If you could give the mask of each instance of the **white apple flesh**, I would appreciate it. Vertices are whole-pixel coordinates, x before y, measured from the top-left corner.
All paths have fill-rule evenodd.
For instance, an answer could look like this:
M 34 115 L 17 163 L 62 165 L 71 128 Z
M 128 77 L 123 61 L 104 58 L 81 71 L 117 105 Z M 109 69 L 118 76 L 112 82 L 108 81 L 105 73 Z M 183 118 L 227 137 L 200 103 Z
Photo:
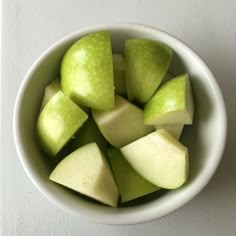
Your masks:
M 156 131 L 157 130 L 162 129 L 164 129 L 175 138 L 176 138 L 178 141 L 182 133 L 184 126 L 183 124 L 178 124 L 180 125 L 159 125 L 155 126 Z
M 178 188 L 186 182 L 188 177 L 189 160 L 188 159 L 188 152 L 187 148 L 180 143 L 176 139 L 163 129 L 160 129 L 120 149 L 125 158 L 136 171 L 150 182 L 162 188 L 169 189 L 174 189 Z

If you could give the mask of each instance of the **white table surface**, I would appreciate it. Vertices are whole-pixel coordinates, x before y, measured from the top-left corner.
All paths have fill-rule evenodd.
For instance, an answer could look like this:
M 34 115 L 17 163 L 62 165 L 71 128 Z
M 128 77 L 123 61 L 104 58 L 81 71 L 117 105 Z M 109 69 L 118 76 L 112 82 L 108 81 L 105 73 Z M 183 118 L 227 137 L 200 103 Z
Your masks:
M 66 1 L 58 0 L 4 0 L 3 5 L 3 40 L 2 53 L 3 63 L 1 83 L 2 93 L 1 115 L 2 119 L 1 142 L 1 230 L 2 235 L 42 236 L 55 235 L 103 235 L 130 235 L 215 235 L 236 236 L 236 230 L 236 78 L 236 0 L 213 0 L 209 1 L 199 0 L 158 1 L 150 0 L 70 0 Z M 43 196 L 39 192 L 29 180 L 22 167 L 17 156 L 13 141 L 12 128 L 12 119 L 13 107 L 17 91 L 23 79 L 24 75 L 36 58 L 53 43 L 62 37 L 85 26 L 101 23 L 114 22 L 118 21 L 135 22 L 150 25 L 171 33 L 184 41 L 200 54 L 213 71 L 223 92 L 228 112 L 228 120 L 229 124 L 228 139 L 224 156 L 219 168 L 213 179 L 203 191 L 191 202 L 174 213 L 159 220 L 144 224 L 129 226 L 117 226 L 101 225 L 79 220 L 57 208 Z

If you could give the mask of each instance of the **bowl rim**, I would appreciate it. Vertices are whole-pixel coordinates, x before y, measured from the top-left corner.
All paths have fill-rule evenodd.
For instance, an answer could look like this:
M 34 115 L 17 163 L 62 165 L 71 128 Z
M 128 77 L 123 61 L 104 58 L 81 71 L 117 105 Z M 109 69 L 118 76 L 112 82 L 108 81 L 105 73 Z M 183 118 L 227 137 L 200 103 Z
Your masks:
M 117 218 L 113 213 L 112 218 L 110 213 L 100 216 L 91 212 L 87 212 L 83 211 L 79 216 L 84 219 L 98 223 L 118 225 L 124 225 L 142 223 L 154 220 L 165 216 L 175 211 L 183 206 L 195 197 L 206 186 L 213 176 L 222 158 L 226 142 L 227 128 L 227 119 L 226 108 L 223 96 L 218 85 L 214 75 L 210 70 L 208 65 L 203 60 L 194 50 L 181 40 L 167 32 L 150 26 L 134 23 L 121 23 L 112 23 L 95 25 L 83 28 L 68 35 L 57 41 L 44 51 L 32 65 L 26 74 L 21 84 L 16 97 L 13 115 L 13 133 L 16 150 L 21 163 L 28 176 L 39 191 L 48 199 L 58 207 L 66 211 L 78 216 L 77 212 L 63 204 L 53 193 L 45 188 L 43 184 L 39 182 L 32 168 L 31 168 L 24 152 L 20 138 L 19 125 L 19 117 L 23 94 L 34 70 L 52 51 L 67 41 L 78 38 L 81 34 L 85 34 L 100 30 L 123 29 L 132 29 L 145 32 L 149 31 L 151 33 L 155 34 L 157 33 L 170 39 L 181 46 L 183 49 L 188 51 L 200 64 L 207 76 L 218 98 L 217 102 L 221 113 L 222 128 L 221 126 L 222 134 L 220 138 L 220 145 L 214 148 L 216 149 L 215 162 L 211 164 L 211 168 L 206 172 L 200 174 L 197 180 L 186 195 L 182 196 L 181 201 L 176 202 L 171 206 L 164 206 L 160 212 L 153 210 L 147 214 L 140 216 L 134 215 L 132 218 L 128 213 L 126 218 L 124 212 L 122 217 L 118 214 Z

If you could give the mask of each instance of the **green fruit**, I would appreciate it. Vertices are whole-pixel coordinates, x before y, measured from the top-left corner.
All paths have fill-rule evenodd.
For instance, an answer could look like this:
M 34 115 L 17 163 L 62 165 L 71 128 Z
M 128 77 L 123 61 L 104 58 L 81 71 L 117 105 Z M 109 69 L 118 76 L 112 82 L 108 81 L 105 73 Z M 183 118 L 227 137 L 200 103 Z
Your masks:
M 77 130 L 81 127 L 88 117 L 86 113 L 85 113 L 73 102 L 60 91 L 53 96 L 45 106 L 38 118 L 37 125 L 36 129 L 40 144 L 45 151 L 52 156 L 55 156 L 61 149 L 69 140 Z
M 92 110 L 92 114 L 95 121 L 99 129 L 108 142 L 116 148 L 120 148 L 134 141 L 139 138 L 140 138 L 153 131 L 155 129 L 151 126 L 145 126 L 143 122 L 143 111 L 125 99 L 120 96 L 116 95 L 115 98 L 115 106 L 111 111 L 106 111 Z
M 109 32 L 103 31 L 102 32 L 92 33 L 82 38 L 73 44 L 66 53 L 61 64 L 61 81 L 62 91 L 75 102 L 80 105 L 84 105 L 91 108 L 102 110 L 111 110 L 114 106 L 114 91 L 113 72 L 112 59 L 111 44 Z
M 115 93 L 119 95 L 125 96 L 126 94 L 126 89 L 125 72 L 125 62 L 124 58 L 122 54 L 113 54 L 113 65 L 114 79 Z
M 127 87 L 128 97 L 130 101 L 136 101 L 140 103 L 145 103 L 149 100 L 156 90 L 164 77 L 167 71 L 171 61 L 172 57 L 172 50 L 162 43 L 145 39 L 130 39 L 125 41 L 125 49 L 126 71 L 126 83 Z
M 123 156 L 120 151 L 112 147 L 111 147 L 107 149 L 108 158 L 118 187 L 121 197 L 121 202 L 126 202 L 140 197 L 156 191 L 160 189 L 146 180 L 135 171 L 126 160 Z
M 177 124 L 192 124 L 194 107 L 192 93 L 189 78 L 187 74 L 185 74 L 177 77 L 168 81 L 159 88 L 154 95 L 148 102 L 145 106 L 144 111 L 144 123 L 148 125 Z
M 49 179 L 64 186 L 81 193 L 105 204 L 115 207 L 117 206 L 118 199 L 119 197 L 119 193 L 116 185 L 109 165 L 106 159 L 95 143 L 90 143 L 80 148 L 73 152 L 62 160 L 56 167 L 50 175 Z
M 92 118 L 90 117 L 89 117 L 82 127 L 79 130 L 75 137 L 71 142 L 71 150 L 73 151 L 89 143 L 94 142 L 98 145 L 101 150 L 105 152 L 106 150 L 107 142 L 99 130 L 96 124 Z
M 184 125 L 182 124 L 178 124 L 180 125 L 159 125 L 155 126 L 156 131 L 157 130 L 162 129 L 164 129 L 175 138 L 176 138 L 178 141 L 180 137 L 183 130 Z
M 189 162 L 188 157 L 188 149 L 179 142 L 167 132 L 163 129 L 160 129 L 120 149 L 122 153 L 126 159 L 130 164 L 139 174 L 152 183 L 162 188 L 171 189 L 175 189 L 183 185 L 187 181 L 188 175 Z

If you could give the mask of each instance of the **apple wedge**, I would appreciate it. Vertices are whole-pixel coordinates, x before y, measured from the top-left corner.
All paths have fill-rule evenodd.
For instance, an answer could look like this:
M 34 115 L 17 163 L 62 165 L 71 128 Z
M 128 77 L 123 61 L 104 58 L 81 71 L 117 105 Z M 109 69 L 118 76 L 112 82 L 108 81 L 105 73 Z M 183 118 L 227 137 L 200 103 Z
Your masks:
M 126 95 L 126 89 L 125 72 L 125 62 L 124 58 L 122 54 L 113 54 L 113 68 L 114 78 L 115 94 L 116 94 L 124 96 Z
M 62 185 L 80 193 L 90 197 L 105 204 L 115 207 L 117 206 L 119 195 L 119 193 L 114 179 L 109 165 L 106 159 L 103 154 L 99 149 L 96 143 L 90 143 L 80 148 L 73 152 L 62 160 L 56 167 L 51 174 L 49 178 L 51 180 Z
M 151 97 L 154 93 L 160 84 L 166 73 L 170 64 L 172 57 L 172 50 L 168 47 L 160 42 L 144 39 L 130 39 L 125 41 L 125 49 L 126 71 L 126 81 L 128 96 L 129 100 L 138 102 L 142 104 L 147 102 Z
M 184 126 L 183 124 L 178 124 L 180 125 L 159 125 L 155 126 L 156 131 L 157 130 L 162 129 L 164 129 L 175 138 L 176 138 L 178 141 L 182 133 Z
M 64 55 L 61 66 L 61 86 L 63 92 L 79 105 L 84 105 L 91 108 L 102 110 L 111 110 L 114 106 L 114 89 L 113 72 L 112 57 L 111 44 L 109 32 L 103 31 L 90 34 L 82 38 L 73 44 Z
M 122 153 L 126 159 L 135 170 L 142 176 L 146 179 L 153 184 L 166 189 L 175 189 L 181 186 L 187 181 L 188 175 L 189 163 L 188 152 L 187 148 L 180 143 L 176 139 L 163 129 L 160 129 L 120 149 Z
M 99 129 L 108 142 L 116 148 L 120 148 L 140 138 L 153 131 L 155 127 L 149 126 L 145 126 L 143 122 L 143 111 L 139 108 L 134 105 L 127 100 L 116 94 L 115 99 L 115 106 L 111 111 L 106 111 L 92 110 L 92 115 Z
M 160 125 L 184 124 L 189 125 L 187 124 L 192 124 L 194 108 L 192 92 L 188 75 L 186 73 L 168 81 L 159 88 L 151 99 L 147 103 L 144 108 L 144 123 L 148 125 Z
M 82 127 L 79 130 L 76 134 L 74 140 L 73 138 L 70 144 L 71 151 L 72 150 L 73 151 L 89 143 L 94 142 L 98 145 L 100 149 L 104 152 L 106 151 L 107 142 L 99 130 L 97 126 L 92 117 L 89 117 Z
M 160 188 L 156 186 L 149 182 L 137 173 L 130 165 L 121 153 L 120 151 L 110 146 L 107 150 L 108 158 L 115 178 L 121 197 L 121 203 L 126 202 L 140 197 L 156 191 L 160 189 Z
M 38 118 L 36 129 L 37 130 L 37 134 L 40 144 L 45 151 L 52 156 L 55 156 L 61 149 L 69 140 L 77 130 L 81 127 L 88 117 L 86 113 L 66 96 L 60 91 L 59 91 L 49 100 L 40 114 Z

